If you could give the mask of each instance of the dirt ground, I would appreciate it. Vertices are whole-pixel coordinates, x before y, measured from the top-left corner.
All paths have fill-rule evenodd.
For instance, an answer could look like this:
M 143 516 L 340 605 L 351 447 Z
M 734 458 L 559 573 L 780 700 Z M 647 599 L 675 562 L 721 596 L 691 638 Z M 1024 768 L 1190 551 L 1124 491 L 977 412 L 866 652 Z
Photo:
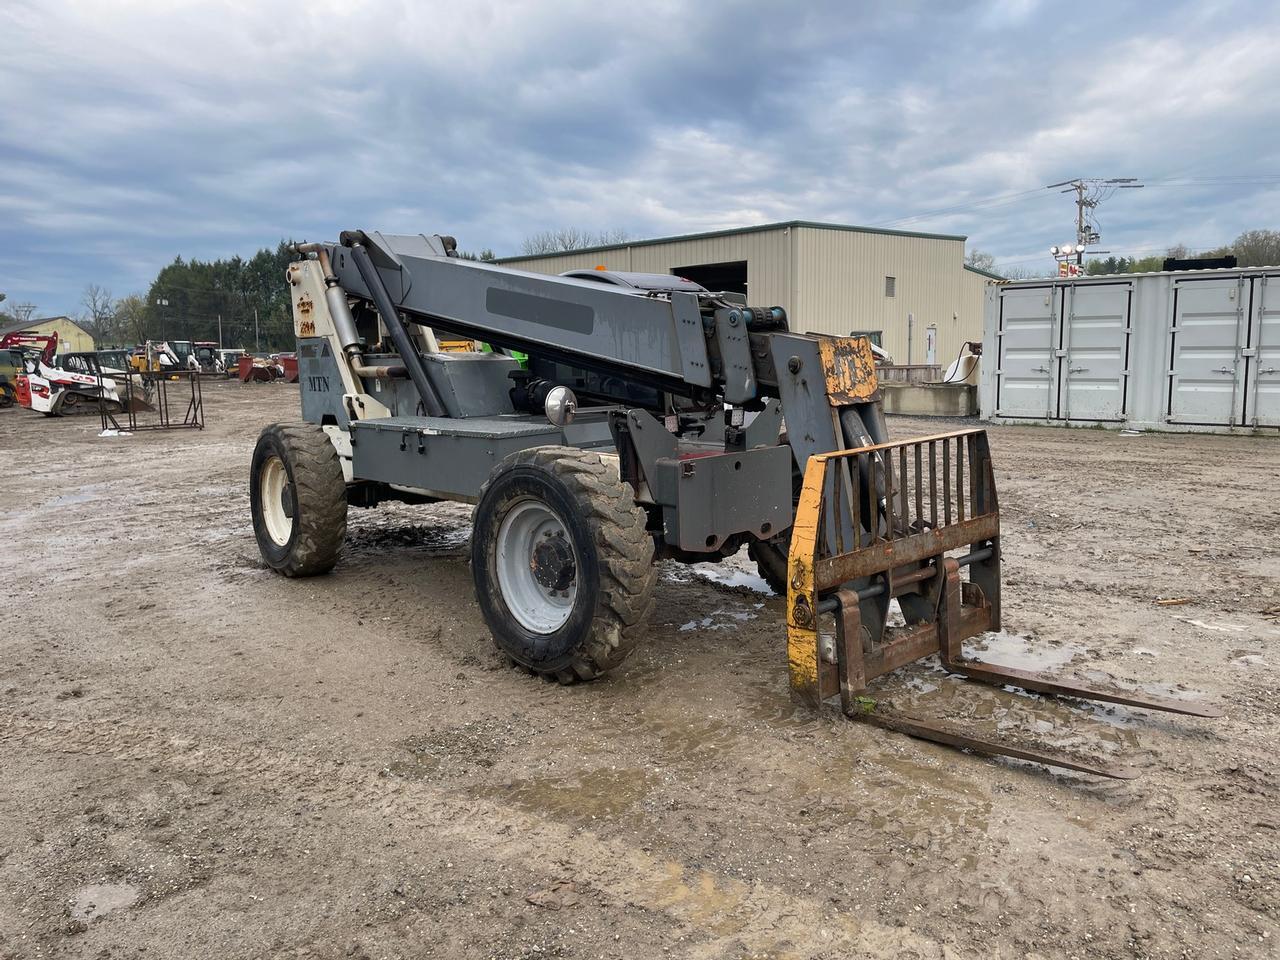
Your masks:
M 0 956 L 102 958 L 1188 957 L 1280 957 L 1280 682 L 1280 441 L 1015 427 L 991 429 L 1004 523 L 1006 632 L 987 643 L 990 658 L 1210 699 L 1227 708 L 1224 720 L 1198 720 L 1036 698 L 957 681 L 927 663 L 905 670 L 890 693 L 979 727 L 1021 732 L 1140 766 L 1142 778 L 1126 783 L 971 756 L 791 706 L 786 688 L 782 605 L 738 558 L 721 568 L 665 566 L 651 639 L 612 678 L 567 689 L 507 669 L 496 653 L 473 600 L 467 557 L 469 508 L 450 505 L 353 512 L 345 557 L 329 577 L 289 582 L 262 567 L 248 520 L 247 463 L 260 426 L 298 415 L 294 386 L 209 384 L 206 431 L 99 438 L 93 418 L 50 420 L 19 409 L 0 411 L 0 597 Z M 890 423 L 897 436 L 933 431 L 940 424 L 901 418 Z

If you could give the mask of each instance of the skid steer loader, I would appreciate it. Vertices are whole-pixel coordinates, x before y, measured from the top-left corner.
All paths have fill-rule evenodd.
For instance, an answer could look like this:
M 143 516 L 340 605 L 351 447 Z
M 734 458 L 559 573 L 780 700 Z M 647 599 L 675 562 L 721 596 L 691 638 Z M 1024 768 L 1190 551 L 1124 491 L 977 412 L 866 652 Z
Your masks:
M 875 677 L 936 653 L 947 670 L 990 683 L 1200 716 L 1221 714 L 1189 701 L 1071 683 L 967 658 L 962 641 L 1000 627 L 1000 517 L 988 439 L 976 428 L 895 443 L 887 435 L 873 356 L 867 339 L 792 334 L 782 307 L 752 307 L 674 277 L 621 283 L 535 274 L 459 258 L 452 237 L 348 232 L 334 243 L 301 244 L 287 274 L 297 339 L 303 421 L 264 429 L 253 454 L 250 488 L 254 531 L 266 564 L 288 576 L 311 576 L 333 568 L 344 539 L 348 506 L 450 500 L 474 503 L 471 561 L 477 602 L 499 648 L 516 666 L 565 683 L 595 678 L 621 664 L 638 640 L 654 602 L 655 560 L 717 561 L 747 546 L 767 580 L 785 596 L 790 684 L 795 696 L 811 704 L 837 703 L 847 716 L 943 744 L 1124 779 L 1134 771 L 1056 750 L 1017 747 L 924 719 L 887 712 L 868 692 Z M 483 341 L 493 352 L 441 352 L 438 339 Z M 890 600 L 897 599 L 906 625 L 889 627 Z M 385 336 L 395 352 L 370 352 Z

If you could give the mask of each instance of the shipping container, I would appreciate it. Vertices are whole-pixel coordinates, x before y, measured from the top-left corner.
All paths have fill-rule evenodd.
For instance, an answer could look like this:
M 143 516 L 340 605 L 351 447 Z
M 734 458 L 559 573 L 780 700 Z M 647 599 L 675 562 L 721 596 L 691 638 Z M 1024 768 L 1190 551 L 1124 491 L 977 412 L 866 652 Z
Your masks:
M 987 288 L 979 400 L 982 416 L 993 421 L 1112 427 L 1132 429 L 1225 432 L 1280 432 L 1280 267 L 1191 271 L 1004 282 Z

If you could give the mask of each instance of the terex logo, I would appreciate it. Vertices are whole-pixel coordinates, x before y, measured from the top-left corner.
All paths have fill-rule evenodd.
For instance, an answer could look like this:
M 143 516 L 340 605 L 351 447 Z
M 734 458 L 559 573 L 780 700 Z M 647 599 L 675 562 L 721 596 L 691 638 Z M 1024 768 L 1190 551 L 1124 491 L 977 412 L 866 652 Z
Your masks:
M 306 379 L 308 389 L 313 392 L 328 392 L 330 388 L 329 385 L 329 378 L 326 376 L 308 376 Z

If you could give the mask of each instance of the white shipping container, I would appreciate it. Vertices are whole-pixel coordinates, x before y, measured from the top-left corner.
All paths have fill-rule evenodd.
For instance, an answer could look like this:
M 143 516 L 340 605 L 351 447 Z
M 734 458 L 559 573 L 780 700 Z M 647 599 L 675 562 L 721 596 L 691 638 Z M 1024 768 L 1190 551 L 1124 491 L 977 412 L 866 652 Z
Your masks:
M 1108 426 L 1141 429 L 1237 432 L 1280 431 L 1280 267 L 1175 272 L 1003 282 L 987 287 L 979 400 L 982 416 L 993 421 Z

